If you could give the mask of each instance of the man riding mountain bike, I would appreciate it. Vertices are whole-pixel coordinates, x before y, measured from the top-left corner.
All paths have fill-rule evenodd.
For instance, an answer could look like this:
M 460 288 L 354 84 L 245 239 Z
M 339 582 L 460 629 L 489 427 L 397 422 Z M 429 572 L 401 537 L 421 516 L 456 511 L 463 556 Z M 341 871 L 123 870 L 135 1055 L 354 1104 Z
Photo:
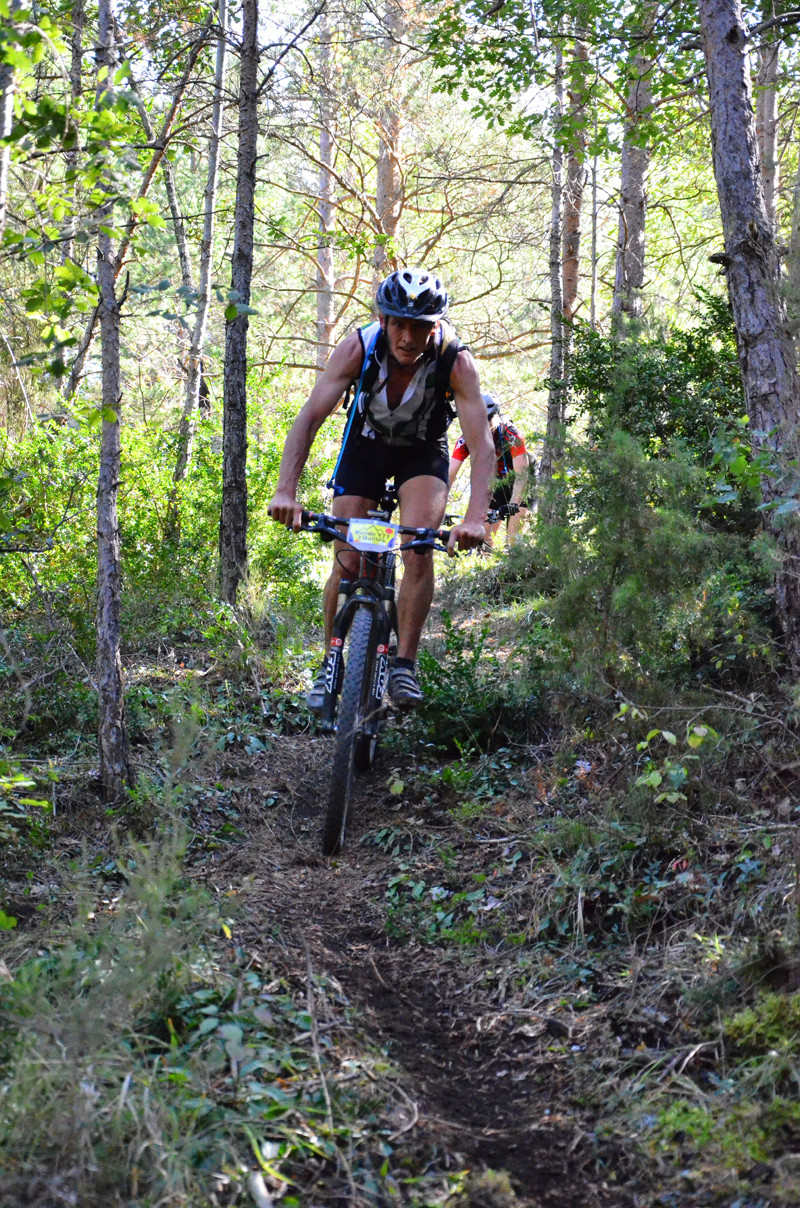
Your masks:
M 465 517 L 450 533 L 448 553 L 482 546 L 486 515 L 495 458 L 475 361 L 445 319 L 450 299 L 439 278 L 424 270 L 402 268 L 382 281 L 375 298 L 380 320 L 346 336 L 335 348 L 287 436 L 276 489 L 268 514 L 288 528 L 300 531 L 302 507 L 295 494 L 316 433 L 347 392 L 354 391 L 345 434 L 331 485 L 334 491 L 333 515 L 363 517 L 377 508 L 391 479 L 398 493 L 401 525 L 438 529 L 444 516 L 448 492 L 447 426 L 457 413 L 471 452 L 470 497 Z M 421 633 L 432 602 L 434 579 L 432 552 L 403 554 L 404 574 L 397 601 L 398 650 L 389 679 L 389 696 L 397 707 L 413 707 L 423 698 L 414 668 Z M 359 557 L 343 542 L 336 541 L 331 574 L 324 589 L 325 649 L 329 649 L 341 578 L 356 576 Z M 324 699 L 326 662 L 322 664 L 307 700 L 313 711 L 321 709 Z

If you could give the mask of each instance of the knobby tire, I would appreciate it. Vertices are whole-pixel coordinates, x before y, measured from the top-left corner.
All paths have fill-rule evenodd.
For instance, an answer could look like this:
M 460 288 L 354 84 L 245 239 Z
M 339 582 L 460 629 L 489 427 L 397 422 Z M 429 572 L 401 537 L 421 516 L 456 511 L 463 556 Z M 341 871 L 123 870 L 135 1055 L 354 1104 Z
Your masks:
M 373 612 L 370 608 L 362 607 L 357 610 L 350 629 L 349 646 L 337 717 L 337 724 L 328 798 L 323 832 L 322 847 L 324 855 L 332 855 L 339 851 L 344 839 L 348 810 L 356 764 L 357 732 L 362 723 L 368 703 L 374 654 L 371 644 Z

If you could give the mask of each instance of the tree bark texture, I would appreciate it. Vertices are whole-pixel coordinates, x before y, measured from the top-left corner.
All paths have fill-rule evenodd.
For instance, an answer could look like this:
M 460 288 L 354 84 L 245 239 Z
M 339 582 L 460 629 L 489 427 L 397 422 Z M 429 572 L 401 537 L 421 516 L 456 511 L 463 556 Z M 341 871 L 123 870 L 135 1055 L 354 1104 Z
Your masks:
M 214 88 L 208 146 L 208 168 L 204 194 L 203 229 L 200 246 L 199 283 L 196 314 L 187 359 L 187 376 L 183 413 L 180 421 L 174 482 L 178 484 L 185 479 L 191 458 L 200 397 L 206 329 L 211 297 L 213 245 L 222 130 L 228 19 L 226 0 L 219 0 L 219 28 L 216 49 Z
M 796 339 L 800 330 L 800 155 L 798 155 L 798 164 L 795 176 L 793 193 L 792 222 L 787 262 L 786 301 L 790 327 Z
M 226 324 L 224 386 L 222 503 L 219 541 L 221 599 L 235 605 L 238 587 L 247 570 L 247 493 L 246 470 L 247 444 L 247 411 L 246 388 L 248 315 L 242 312 Z M 259 51 L 257 38 L 258 0 L 243 0 L 236 201 L 234 217 L 234 241 L 231 284 L 239 303 L 249 306 L 253 265 L 254 209 L 258 130 L 257 96 Z
M 778 95 L 777 84 L 779 68 L 779 42 L 765 44 L 758 50 L 758 62 L 756 104 L 756 127 L 761 171 L 767 212 L 773 231 L 777 234 L 777 228 L 778 152 Z
M 72 29 L 70 40 L 71 54 L 69 75 L 71 100 L 74 105 L 82 95 L 83 89 L 82 79 L 83 35 L 85 19 L 85 9 L 84 0 L 73 0 L 71 13 Z M 64 153 L 65 171 L 65 188 L 70 189 L 73 205 L 77 203 L 78 190 L 77 185 L 77 172 L 79 161 L 79 140 L 76 136 L 73 146 L 66 149 Z M 62 263 L 71 260 L 74 254 L 74 231 L 75 217 L 73 213 L 68 219 L 69 230 L 62 246 Z M 67 379 L 63 379 L 61 385 L 62 390 Z
M 381 110 L 378 120 L 379 151 L 377 165 L 376 192 L 376 211 L 380 226 L 378 234 L 393 239 L 397 233 L 405 199 L 401 157 L 402 149 L 402 124 L 400 104 L 396 84 L 400 61 L 400 48 L 407 29 L 407 16 L 402 4 L 394 0 L 389 0 L 383 18 L 387 34 L 388 55 L 385 69 L 389 83 L 387 90 L 387 102 Z M 386 240 L 376 242 L 373 258 L 373 283 L 375 287 L 390 272 L 397 268 L 396 257 L 387 251 Z
M 132 783 L 126 722 L 120 640 L 121 580 L 119 531 L 117 501 L 121 469 L 120 427 L 121 407 L 120 348 L 120 307 L 115 288 L 116 264 L 109 235 L 100 231 L 97 247 L 97 279 L 100 299 L 98 309 L 101 340 L 102 394 L 103 409 L 113 411 L 114 419 L 103 418 L 102 426 L 97 498 L 98 565 L 97 573 L 96 660 L 98 695 L 98 737 L 101 785 L 105 802 L 120 800 L 126 786 Z M 102 99 L 115 64 L 113 21 L 110 0 L 99 0 L 98 68 L 108 67 L 108 75 L 98 83 L 98 104 Z M 100 216 L 110 220 L 112 205 L 106 204 Z
M 650 155 L 649 148 L 643 141 L 642 125 L 652 109 L 652 93 L 650 79 L 654 63 L 641 53 L 633 57 L 631 80 L 627 99 L 622 151 L 618 233 L 612 313 L 617 323 L 622 315 L 637 319 L 643 312 L 643 293 L 645 274 L 646 178 Z
M 578 38 L 574 46 L 568 91 L 569 109 L 568 115 L 570 132 L 564 188 L 563 255 L 563 310 L 566 323 L 571 324 L 577 309 L 579 294 L 581 223 L 583 197 L 587 176 L 586 164 L 587 124 L 587 93 L 584 85 L 583 66 L 588 60 L 587 46 Z
M 335 181 L 333 171 L 335 164 L 335 143 L 333 129 L 335 117 L 331 77 L 332 59 L 331 32 L 327 13 L 323 13 L 320 23 L 319 49 L 320 125 L 317 268 L 316 273 L 316 366 L 318 373 L 324 369 L 332 346 L 335 321 L 334 217 Z
M 563 111 L 564 76 L 561 50 L 556 50 L 554 137 L 552 159 L 551 214 L 549 245 L 551 342 L 546 430 L 543 444 L 539 475 L 542 486 L 548 486 L 552 478 L 554 463 L 560 456 L 563 437 L 564 407 L 564 319 L 563 306 L 562 245 L 564 151 L 561 143 Z
M 15 86 L 15 69 L 11 64 L 0 62 L 0 138 L 7 139 L 11 133 L 13 121 Z M 10 166 L 10 145 L 0 146 L 0 242 L 3 237 L 6 223 L 8 194 L 8 182 Z M 12 0 L 9 16 L 13 20 L 14 13 L 20 8 L 20 0 Z
M 763 498 L 767 504 L 789 503 L 788 515 L 779 516 L 773 507 L 767 514 L 784 558 L 776 579 L 776 602 L 784 633 L 786 658 L 795 676 L 800 670 L 800 524 L 795 510 L 798 493 L 796 461 L 800 447 L 797 428 L 800 411 L 800 388 L 793 342 L 787 326 L 779 289 L 779 262 L 774 233 L 767 209 L 761 172 L 746 50 L 746 34 L 739 0 L 698 0 L 710 96 L 713 161 L 723 225 L 728 286 L 735 322 L 740 363 L 755 448 L 771 452 L 776 470 L 762 479 Z

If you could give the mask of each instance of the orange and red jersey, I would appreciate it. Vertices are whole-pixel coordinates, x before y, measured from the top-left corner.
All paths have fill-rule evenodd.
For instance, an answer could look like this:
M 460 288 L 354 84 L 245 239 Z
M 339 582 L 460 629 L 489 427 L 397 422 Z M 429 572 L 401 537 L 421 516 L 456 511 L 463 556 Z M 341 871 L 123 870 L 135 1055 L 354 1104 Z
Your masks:
M 523 436 L 515 425 L 510 421 L 500 420 L 498 424 L 492 428 L 492 433 L 497 461 L 497 478 L 504 478 L 513 472 L 513 458 L 519 455 L 526 455 L 526 448 Z M 464 462 L 469 456 L 469 450 L 463 435 L 458 438 L 451 455 L 456 461 Z

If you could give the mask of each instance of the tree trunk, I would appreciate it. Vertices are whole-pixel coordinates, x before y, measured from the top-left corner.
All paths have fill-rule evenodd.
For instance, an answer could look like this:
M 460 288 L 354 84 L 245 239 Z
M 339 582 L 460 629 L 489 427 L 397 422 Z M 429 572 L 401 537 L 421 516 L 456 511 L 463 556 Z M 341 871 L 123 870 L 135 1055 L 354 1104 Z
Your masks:
M 205 41 L 208 24 L 190 47 L 187 63 L 181 77 L 174 86 L 171 104 L 165 116 L 147 168 L 144 173 L 138 193 L 139 200 L 145 198 L 149 192 L 159 166 L 165 155 L 176 118 L 193 70 Z M 79 345 L 64 389 L 64 396 L 68 398 L 74 394 L 83 376 L 85 362 L 95 338 L 100 310 L 96 308 L 90 317 Z M 138 227 L 139 219 L 132 210 L 115 259 L 117 277 L 121 271 L 132 240 Z
M 399 48 L 407 30 L 407 16 L 401 3 L 391 0 L 386 7 L 383 18 L 387 36 L 388 57 L 385 67 L 388 82 L 387 101 L 380 113 L 378 121 L 379 147 L 376 186 L 376 207 L 380 228 L 373 256 L 373 283 L 376 289 L 381 279 L 397 267 L 396 256 L 387 249 L 387 242 L 396 235 L 404 203 L 404 183 L 401 162 L 402 123 L 398 98 L 391 95 L 400 59 Z
M 550 312 L 551 320 L 551 347 L 546 429 L 541 458 L 539 475 L 542 486 L 547 487 L 552 479 L 554 463 L 560 457 L 563 440 L 564 398 L 563 365 L 564 337 L 562 278 L 563 163 L 564 157 L 562 143 L 564 74 L 560 46 L 556 47 L 554 134 L 552 163 L 551 216 L 549 248 L 550 252 L 549 267 L 551 298 Z
M 97 248 L 97 279 L 100 298 L 98 307 L 101 341 L 103 419 L 97 497 L 98 568 L 96 629 L 97 633 L 98 736 L 101 784 L 104 800 L 112 803 L 120 799 L 126 786 L 132 783 L 127 734 L 120 643 L 121 576 L 120 571 L 120 540 L 117 509 L 117 500 L 121 468 L 120 435 L 121 394 L 120 377 L 120 305 L 115 291 L 116 265 L 109 234 L 100 231 Z M 116 64 L 111 0 L 99 0 L 98 69 L 107 69 L 102 79 L 98 71 L 98 100 L 100 104 Z M 102 206 L 101 217 L 110 220 L 114 202 Z
M 758 63 L 756 105 L 756 126 L 759 156 L 767 214 L 774 232 L 777 233 L 777 216 L 776 207 L 778 183 L 778 99 L 777 82 L 779 67 L 779 42 L 764 44 L 758 51 Z
M 0 63 L 0 138 L 9 139 L 12 130 L 15 87 L 15 71 L 13 65 L 6 63 Z M 2 241 L 5 229 L 7 213 L 8 183 L 10 164 L 10 143 L 0 147 L 0 241 Z M 9 11 L 9 17 L 13 18 L 15 12 L 19 9 L 21 0 L 12 0 Z
M 564 196 L 563 247 L 563 310 L 566 323 L 571 324 L 577 310 L 579 291 L 581 220 L 583 196 L 587 175 L 585 163 L 587 136 L 587 96 L 583 74 L 583 66 L 588 60 L 587 46 L 578 38 L 575 43 L 570 74 L 568 126 L 571 132 L 568 151 Z
M 84 0 L 73 0 L 71 15 L 72 23 L 70 73 L 70 92 L 73 105 L 79 100 L 83 91 L 82 80 L 83 34 L 85 19 L 85 11 Z M 72 146 L 64 151 L 65 175 L 65 188 L 69 190 L 73 205 L 77 206 L 78 187 L 77 182 L 77 173 L 79 161 L 79 141 L 76 137 Z M 62 245 L 62 262 L 65 263 L 74 257 L 74 237 L 75 213 L 68 218 L 69 232 Z M 63 390 L 64 381 L 61 385 Z
M 651 74 L 654 63 L 642 53 L 633 57 L 631 80 L 627 100 L 621 167 L 620 206 L 612 315 L 617 326 L 623 315 L 634 319 L 642 316 L 645 267 L 646 177 L 649 162 L 649 148 L 642 143 L 641 127 L 652 107 Z
M 792 222 L 787 262 L 786 297 L 790 326 L 796 338 L 800 332 L 800 154 L 794 183 L 793 198 Z
M 246 480 L 247 424 L 246 385 L 248 314 L 240 313 L 226 323 L 224 387 L 222 507 L 219 540 L 221 599 L 235 605 L 238 586 L 247 569 L 247 484 Z M 257 96 L 258 76 L 258 0 L 243 0 L 237 174 L 232 272 L 232 290 L 238 304 L 249 307 L 253 262 L 254 205 L 258 132 Z
M 596 330 L 597 305 L 598 267 L 598 157 L 595 152 L 592 159 L 592 214 L 591 237 L 591 276 L 590 299 L 590 324 L 592 331 Z M 595 114 L 595 140 L 597 133 L 597 118 Z
M 177 485 L 185 479 L 191 458 L 201 387 L 203 364 L 202 360 L 211 295 L 215 212 L 219 173 L 219 156 L 222 133 L 224 87 L 228 21 L 226 0 L 219 0 L 219 33 L 217 38 L 213 100 L 208 148 L 208 168 L 204 199 L 204 223 L 200 249 L 199 282 L 197 309 L 187 360 L 187 376 L 184 407 L 180 423 L 174 481 Z M 170 509 L 177 530 L 176 496 Z
M 333 169 L 335 160 L 333 132 L 334 110 L 331 73 L 331 33 L 327 13 L 323 13 L 320 26 L 320 65 L 319 76 L 320 98 L 320 150 L 317 265 L 316 276 L 316 366 L 318 373 L 324 369 L 333 343 L 335 291 L 333 235 L 334 229 L 334 183 Z
M 776 469 L 761 480 L 770 524 L 784 557 L 776 579 L 776 602 L 784 633 L 787 662 L 795 675 L 800 671 L 800 524 L 798 520 L 797 417 L 800 412 L 800 389 L 794 347 L 786 322 L 779 287 L 779 260 L 759 166 L 758 146 L 746 52 L 747 37 L 739 0 L 698 0 L 710 96 L 713 161 L 723 225 L 728 286 L 736 327 L 738 348 L 754 446 L 772 455 Z

